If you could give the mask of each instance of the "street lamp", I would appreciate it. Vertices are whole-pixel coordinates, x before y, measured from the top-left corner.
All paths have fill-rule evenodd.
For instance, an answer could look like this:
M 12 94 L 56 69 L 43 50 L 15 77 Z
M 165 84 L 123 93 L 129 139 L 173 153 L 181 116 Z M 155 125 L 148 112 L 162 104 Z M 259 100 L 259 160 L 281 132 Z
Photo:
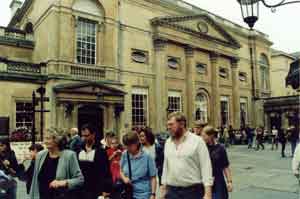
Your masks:
M 251 30 L 252 28 L 253 30 L 254 25 L 258 19 L 259 15 L 259 3 L 262 2 L 265 7 L 270 8 L 271 8 L 272 12 L 275 12 L 276 8 L 280 6 L 297 3 L 300 3 L 300 0 L 294 1 L 281 0 L 279 3 L 274 4 L 270 4 L 265 1 L 267 0 L 237 0 L 241 7 L 241 10 L 244 21 L 247 23 Z

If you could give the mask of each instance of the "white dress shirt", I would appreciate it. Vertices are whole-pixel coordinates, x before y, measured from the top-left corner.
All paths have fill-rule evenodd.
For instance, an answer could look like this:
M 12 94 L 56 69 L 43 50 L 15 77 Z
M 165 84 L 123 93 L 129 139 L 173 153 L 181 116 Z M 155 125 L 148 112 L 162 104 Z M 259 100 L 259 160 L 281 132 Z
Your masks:
M 294 174 L 299 174 L 300 160 L 300 144 L 298 144 L 294 153 L 294 156 L 292 162 L 292 169 Z
M 180 144 L 176 145 L 171 137 L 168 139 L 165 146 L 165 155 L 163 172 L 162 179 L 162 184 L 165 185 L 181 187 L 187 187 L 192 186 L 196 184 L 202 183 L 206 186 L 212 186 L 213 184 L 212 169 L 211 162 L 208 150 L 206 145 L 202 138 L 193 134 L 187 131 L 182 138 Z

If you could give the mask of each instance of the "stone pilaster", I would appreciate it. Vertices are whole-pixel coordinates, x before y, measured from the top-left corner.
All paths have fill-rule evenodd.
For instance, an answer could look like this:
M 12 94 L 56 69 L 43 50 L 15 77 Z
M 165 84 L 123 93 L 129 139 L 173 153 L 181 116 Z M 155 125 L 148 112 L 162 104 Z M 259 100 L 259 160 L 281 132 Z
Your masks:
M 157 130 L 160 131 L 165 130 L 166 123 L 167 117 L 167 109 L 168 103 L 167 101 L 168 95 L 166 77 L 167 60 L 166 49 L 166 42 L 161 40 L 156 40 L 155 42 L 154 40 L 155 60 L 155 75 L 156 101 L 156 122 Z
M 211 74 L 212 89 L 211 98 L 211 104 L 210 102 L 211 108 L 210 107 L 211 113 L 211 121 L 209 121 L 214 127 L 218 127 L 219 126 L 221 122 L 220 107 L 220 95 L 219 76 L 219 68 L 218 64 L 219 54 L 214 52 L 211 52 L 210 54 Z
M 195 105 L 196 87 L 195 83 L 196 75 L 195 67 L 194 50 L 192 47 L 188 47 L 185 49 L 186 67 L 186 96 L 187 114 L 188 126 L 191 127 L 192 123 L 194 120 Z
M 238 64 L 239 60 L 236 58 L 232 58 L 231 62 L 232 80 L 232 95 L 233 111 L 232 116 L 233 128 L 234 128 L 238 129 L 240 126 L 240 101 L 239 82 L 239 77 Z

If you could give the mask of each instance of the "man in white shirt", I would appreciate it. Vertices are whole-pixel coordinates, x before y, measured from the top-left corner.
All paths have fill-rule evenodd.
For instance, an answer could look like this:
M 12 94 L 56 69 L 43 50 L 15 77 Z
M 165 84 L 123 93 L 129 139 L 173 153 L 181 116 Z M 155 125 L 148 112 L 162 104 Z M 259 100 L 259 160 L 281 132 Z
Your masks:
M 300 175 L 299 177 L 300 161 L 300 146 L 298 143 L 298 147 L 297 145 L 293 158 L 292 163 L 292 167 L 293 173 L 299 180 Z
M 162 180 L 163 188 L 163 194 L 165 199 L 203 199 L 212 199 L 211 189 L 213 182 L 211 162 L 208 150 L 206 145 L 202 138 L 186 130 L 186 118 L 182 113 L 174 112 L 169 115 L 167 126 L 171 136 L 167 141 L 165 147 L 165 156 Z

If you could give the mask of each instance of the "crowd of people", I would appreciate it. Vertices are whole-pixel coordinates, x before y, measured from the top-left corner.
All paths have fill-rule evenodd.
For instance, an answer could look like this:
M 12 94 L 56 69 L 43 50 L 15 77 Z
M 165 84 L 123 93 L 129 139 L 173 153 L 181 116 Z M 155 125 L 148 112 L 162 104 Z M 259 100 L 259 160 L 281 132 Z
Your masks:
M 6 187 L 5 196 L 9 199 L 16 199 L 17 182 L 16 177 L 25 182 L 29 199 L 101 199 L 105 198 L 120 199 L 154 199 L 158 198 L 171 199 L 228 199 L 233 186 L 230 164 L 225 147 L 234 144 L 233 127 L 216 129 L 206 123 L 196 121 L 192 129 L 188 129 L 185 115 L 179 112 L 169 114 L 167 125 L 168 133 L 162 133 L 154 134 L 150 127 L 134 128 L 119 138 L 115 132 L 107 132 L 103 140 L 99 141 L 95 128 L 89 124 L 84 125 L 79 131 L 76 127 L 71 129 L 68 136 L 56 129 L 49 129 L 46 133 L 43 146 L 39 144 L 32 145 L 29 149 L 30 155 L 27 159 L 31 160 L 30 165 L 18 164 L 14 151 L 10 147 L 9 139 L 0 139 L 0 187 Z M 251 129 L 248 125 L 244 130 L 247 137 L 248 147 L 252 147 L 255 135 L 257 142 L 257 150 L 260 148 L 264 149 L 263 141 L 264 137 L 264 128 Z M 272 147 L 277 148 L 277 141 L 282 142 L 281 131 L 273 128 L 272 133 Z

